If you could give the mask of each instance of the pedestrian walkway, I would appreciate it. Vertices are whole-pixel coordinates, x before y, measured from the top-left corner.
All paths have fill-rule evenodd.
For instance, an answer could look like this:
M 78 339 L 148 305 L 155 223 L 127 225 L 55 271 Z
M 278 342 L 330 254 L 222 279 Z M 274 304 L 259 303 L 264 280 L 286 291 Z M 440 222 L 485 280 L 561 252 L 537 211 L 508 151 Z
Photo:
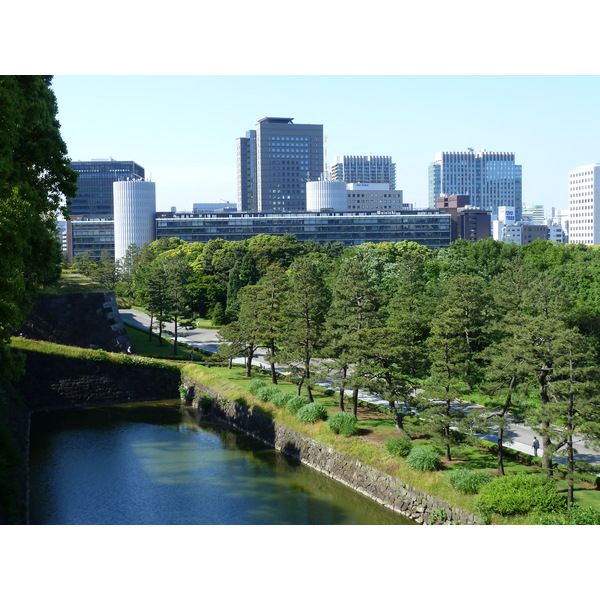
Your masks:
M 535 433 L 529 428 L 524 425 L 512 423 L 509 431 L 505 432 L 505 445 L 509 448 L 533 456 L 534 452 L 532 445 Z M 197 348 L 211 352 L 217 352 L 219 342 L 216 329 L 192 329 L 183 331 L 178 340 Z M 146 313 L 132 309 L 124 309 L 119 311 L 123 321 L 139 327 L 148 328 L 150 324 L 150 318 Z M 600 466 L 600 452 L 587 447 L 579 440 L 575 445 L 577 453 L 577 460 Z M 359 393 L 359 400 L 364 402 L 388 409 L 388 402 L 362 389 Z M 257 351 L 252 365 L 265 369 L 269 369 L 271 365 L 264 359 L 265 351 Z M 483 439 L 495 443 L 498 439 L 493 429 L 489 434 L 477 436 Z M 474 408 L 483 408 L 472 404 L 456 402 L 455 407 L 467 410 Z M 317 383 L 321 387 L 332 388 L 339 392 L 339 388 L 335 387 L 330 380 Z M 245 360 L 241 357 L 233 361 L 237 364 L 244 364 Z M 173 324 L 165 323 L 166 330 L 173 329 Z M 557 458 L 555 462 L 564 463 L 566 459 Z M 543 456 L 543 451 L 541 447 L 537 455 Z M 168 338 L 173 337 L 168 334 L 163 335 Z M 278 371 L 283 371 L 283 367 L 278 367 Z

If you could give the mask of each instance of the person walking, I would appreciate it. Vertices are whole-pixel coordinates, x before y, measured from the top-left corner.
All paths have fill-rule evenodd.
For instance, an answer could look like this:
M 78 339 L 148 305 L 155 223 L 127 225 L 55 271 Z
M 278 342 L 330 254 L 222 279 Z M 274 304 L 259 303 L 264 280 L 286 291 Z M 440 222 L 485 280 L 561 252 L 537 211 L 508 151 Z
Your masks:
M 532 445 L 534 452 L 534 456 L 537 457 L 538 455 L 538 450 L 540 446 L 539 441 L 536 436 L 534 436 Z

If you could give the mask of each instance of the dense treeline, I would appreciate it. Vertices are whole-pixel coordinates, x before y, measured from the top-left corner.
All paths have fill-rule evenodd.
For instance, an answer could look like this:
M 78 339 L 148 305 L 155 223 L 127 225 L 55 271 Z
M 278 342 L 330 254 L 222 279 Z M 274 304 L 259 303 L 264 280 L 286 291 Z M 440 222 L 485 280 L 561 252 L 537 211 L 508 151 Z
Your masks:
M 12 332 L 20 326 L 29 309 L 29 296 L 39 288 L 57 279 L 60 275 L 61 254 L 56 231 L 56 215 L 64 210 L 66 198 L 75 196 L 77 173 L 70 168 L 65 146 L 59 131 L 56 100 L 51 88 L 51 76 L 0 76 L 0 252 L 2 263 L 0 271 L 0 379 L 19 377 L 21 362 L 8 351 L 6 344 Z
M 543 439 L 543 467 L 551 473 L 553 458 L 560 452 L 567 454 L 571 478 L 577 462 L 573 447 L 574 435 L 594 441 L 600 437 L 597 368 L 600 362 L 600 251 L 595 248 L 538 241 L 526 246 L 509 245 L 489 239 L 473 243 L 462 240 L 436 252 L 413 242 L 366 244 L 344 249 L 338 244 L 301 244 L 292 236 L 259 236 L 236 243 L 218 239 L 202 244 L 162 238 L 139 251 L 133 247 L 123 265 L 112 265 L 108 259 L 94 267 L 118 292 L 147 309 L 160 327 L 167 320 L 186 324 L 201 316 L 220 326 L 224 356 L 246 356 L 248 377 L 253 356 L 258 347 L 267 347 L 273 383 L 277 382 L 275 363 L 285 364 L 297 377 L 299 391 L 304 387 L 310 400 L 314 384 L 325 376 L 339 378 L 341 411 L 349 395 L 355 414 L 359 389 L 367 389 L 387 399 L 399 433 L 404 434 L 404 421 L 418 413 L 423 427 L 434 444 L 450 460 L 455 441 L 494 425 L 498 430 L 498 472 L 503 473 L 502 451 L 509 413 L 520 414 Z M 455 398 L 476 398 L 494 410 L 465 412 L 456 410 Z

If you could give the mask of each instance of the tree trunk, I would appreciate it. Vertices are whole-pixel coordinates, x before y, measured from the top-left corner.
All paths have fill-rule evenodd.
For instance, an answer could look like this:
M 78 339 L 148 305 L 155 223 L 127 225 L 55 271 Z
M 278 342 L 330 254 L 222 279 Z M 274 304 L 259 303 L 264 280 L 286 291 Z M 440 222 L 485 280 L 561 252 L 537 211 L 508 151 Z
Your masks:
M 271 380 L 274 385 L 278 385 L 278 382 L 274 356 L 275 356 L 275 345 L 272 339 L 270 345 L 270 355 L 271 353 L 270 366 Z
M 409 437 L 403 426 L 404 414 L 398 411 L 396 408 L 395 400 L 392 398 L 388 399 L 389 409 L 394 421 L 394 425 L 402 436 Z
M 500 425 L 498 429 L 497 444 L 497 460 L 498 474 L 504 477 L 505 473 L 503 463 L 503 437 L 504 427 Z
M 569 509 L 572 507 L 574 500 L 574 458 L 573 439 L 572 435 L 569 435 L 567 443 L 568 449 L 567 472 L 568 489 L 567 500 L 567 506 Z
M 553 457 L 552 444 L 551 439 L 547 436 L 542 435 L 541 438 L 542 443 L 541 446 L 543 451 L 542 460 L 542 468 L 547 478 L 552 477 L 553 473 L 552 461 Z M 548 393 L 548 386 L 547 379 L 550 369 L 547 365 L 544 365 L 541 370 L 538 379 L 542 409 L 549 404 L 550 400 Z M 548 421 L 542 421 L 541 425 L 546 431 L 550 424 Z
M 342 371 L 342 380 L 339 393 L 340 394 L 339 407 L 342 412 L 345 412 L 344 401 L 345 389 L 344 384 L 347 374 L 347 367 L 345 366 Z
M 247 351 L 246 366 L 246 376 L 250 378 L 252 375 L 252 361 L 254 354 L 254 349 L 253 347 L 249 347 Z
M 358 400 L 359 388 L 354 386 L 353 390 L 352 401 L 352 405 L 353 415 L 358 418 L 357 410 L 358 404 Z
M 177 317 L 175 317 L 174 320 L 174 338 L 173 353 L 175 357 L 177 355 L 177 351 L 178 331 L 178 324 Z

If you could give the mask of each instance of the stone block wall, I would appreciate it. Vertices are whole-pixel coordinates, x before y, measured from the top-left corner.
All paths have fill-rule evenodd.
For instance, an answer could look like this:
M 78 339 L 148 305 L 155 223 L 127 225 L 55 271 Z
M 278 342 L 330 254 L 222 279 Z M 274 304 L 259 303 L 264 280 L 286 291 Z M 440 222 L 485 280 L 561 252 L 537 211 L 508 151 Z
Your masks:
M 32 299 L 33 306 L 19 333 L 32 339 L 87 348 L 100 348 L 110 352 L 125 351 L 130 342 L 122 320 L 119 314 L 114 292 L 99 292 L 95 293 L 78 293 L 58 295 L 41 295 Z
M 204 394 L 211 396 L 211 413 L 214 417 L 243 432 L 249 434 L 270 446 L 288 455 L 402 515 L 422 524 L 429 524 L 433 521 L 457 524 L 477 524 L 478 520 L 475 515 L 453 507 L 446 503 L 402 482 L 398 479 L 362 463 L 281 424 L 273 421 L 266 415 L 258 410 L 253 410 L 218 394 L 209 387 L 189 377 L 183 377 L 183 384 L 188 391 L 189 405 L 194 408 L 198 408 L 198 400 Z M 441 514 L 445 514 L 445 521 L 439 519 Z
M 179 398 L 178 388 L 180 380 L 179 371 L 129 364 L 121 364 L 102 361 L 84 360 L 34 352 L 26 352 L 26 374 L 14 386 L 25 399 L 30 411 L 50 409 L 122 403 L 166 400 Z

